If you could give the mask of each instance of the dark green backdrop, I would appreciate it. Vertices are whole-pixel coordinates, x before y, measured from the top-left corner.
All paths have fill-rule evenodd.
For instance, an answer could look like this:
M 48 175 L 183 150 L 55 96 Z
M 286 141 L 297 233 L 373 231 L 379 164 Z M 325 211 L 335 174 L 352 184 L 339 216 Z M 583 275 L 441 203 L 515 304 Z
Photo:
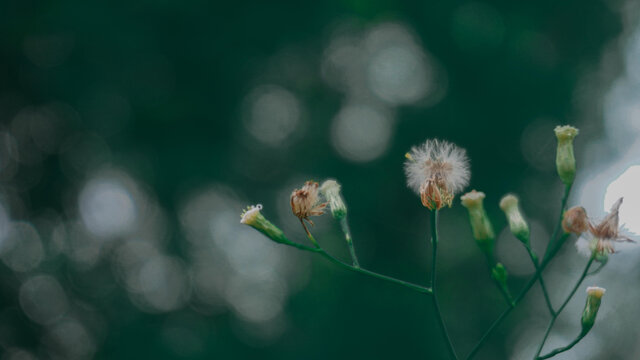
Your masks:
M 92 170 L 108 164 L 134 179 L 164 212 L 162 248 L 189 269 L 191 258 L 180 210 L 191 194 L 212 184 L 229 188 L 237 199 L 231 210 L 235 223 L 244 204 L 264 203 L 264 214 L 278 224 L 293 223 L 285 216 L 288 191 L 309 177 L 320 180 L 334 176 L 342 183 L 356 245 L 365 267 L 422 284 L 428 280 L 428 217 L 418 198 L 406 188 L 402 167 L 403 155 L 413 145 L 432 137 L 445 138 L 467 149 L 472 165 L 471 187 L 487 193 L 487 208 L 498 230 L 505 224 L 496 202 L 505 192 L 520 192 L 527 215 L 549 228 L 555 218 L 561 185 L 554 174 L 552 127 L 558 123 L 582 123 L 594 133 L 602 126 L 598 112 L 592 113 L 587 124 L 575 99 L 581 81 L 598 67 L 605 46 L 622 31 L 621 19 L 604 1 L 496 1 L 468 3 L 460 1 L 317 1 L 313 2 L 125 1 L 0 1 L 0 7 L 0 129 L 17 140 L 3 152 L 2 200 L 11 220 L 33 222 L 46 249 L 44 260 L 36 267 L 22 272 L 4 264 L 0 268 L 0 345 L 8 357 L 20 347 L 44 358 L 69 351 L 50 332 L 51 324 L 39 324 L 24 313 L 20 298 L 20 286 L 33 274 L 48 273 L 55 277 L 74 306 L 64 316 L 78 318 L 91 338 L 91 351 L 78 354 L 103 359 L 214 359 L 334 359 L 444 358 L 445 354 L 429 299 L 401 288 L 339 270 L 321 259 L 293 251 L 284 255 L 301 260 L 302 285 L 287 295 L 276 332 L 240 319 L 228 304 L 207 311 L 193 299 L 170 311 L 148 311 L 131 299 L 107 257 L 85 268 L 52 251 L 53 224 L 77 220 L 76 198 L 91 173 L 67 169 L 75 161 Z M 445 74 L 438 84 L 447 90 L 435 104 L 420 103 L 394 107 L 394 121 L 388 149 L 371 162 L 351 162 L 332 147 L 331 121 L 347 97 L 327 84 L 321 76 L 322 58 L 333 32 L 345 23 L 354 34 L 388 21 L 402 24 Z M 483 258 L 472 241 L 464 213 L 457 199 L 453 209 L 442 212 L 442 254 L 440 283 L 444 313 L 459 351 L 465 355 L 505 305 L 488 277 Z M 275 84 L 295 95 L 304 108 L 305 128 L 297 128 L 290 142 L 282 146 L 263 146 L 249 135 L 243 125 L 247 93 L 264 84 Z M 491 339 L 479 359 L 507 359 L 507 338 L 525 314 L 517 311 Z M 54 125 L 38 132 L 14 120 L 25 109 L 54 109 Z M 340 256 L 347 255 L 336 225 L 324 218 L 316 225 L 318 239 Z M 510 281 L 515 290 L 528 278 L 514 276 Z M 532 151 L 533 160 L 524 156 L 523 136 Z M 53 144 L 50 152 L 36 146 L 42 141 Z M 174 322 L 181 324 L 174 333 L 166 329 Z M 252 298 L 259 303 L 262 292 L 258 290 Z M 302 242 L 298 228 L 291 235 Z M 268 240 L 253 236 L 250 243 Z

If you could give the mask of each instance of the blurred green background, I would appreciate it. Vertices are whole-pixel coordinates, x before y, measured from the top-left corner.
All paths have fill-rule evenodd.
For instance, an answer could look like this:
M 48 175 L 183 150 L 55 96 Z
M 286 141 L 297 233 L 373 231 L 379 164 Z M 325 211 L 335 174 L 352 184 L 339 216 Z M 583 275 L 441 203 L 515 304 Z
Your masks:
M 261 202 L 264 214 L 295 240 L 304 241 L 303 233 L 288 207 L 290 192 L 306 180 L 336 178 L 342 183 L 357 251 L 364 268 L 425 285 L 429 275 L 428 213 L 406 186 L 402 167 L 405 151 L 428 138 L 445 138 L 467 149 L 472 164 L 471 189 L 485 191 L 487 209 L 499 233 L 506 223 L 496 204 L 504 193 L 516 192 L 532 225 L 534 247 L 541 252 L 557 215 L 562 187 L 555 174 L 553 126 L 570 122 L 582 129 L 575 150 L 583 171 L 571 202 L 590 201 L 596 213 L 605 210 L 607 185 L 639 160 L 640 73 L 636 68 L 640 47 L 637 3 L 620 1 L 319 1 L 315 2 L 99 1 L 4 1 L 0 2 L 0 345 L 4 359 L 330 359 L 447 358 L 429 298 L 405 289 L 338 269 L 320 258 L 273 244 L 256 232 L 239 224 L 239 214 L 244 206 Z M 473 243 L 464 210 L 456 199 L 454 207 L 441 213 L 440 293 L 444 315 L 458 351 L 465 355 L 506 305 L 491 282 L 484 259 Z M 477 359 L 529 359 L 548 319 L 537 287 L 489 341 Z M 602 309 L 611 326 L 593 334 L 564 359 L 637 359 L 637 311 L 615 316 L 615 307 Z M 514 293 L 534 271 L 516 240 L 502 232 L 496 252 L 509 271 Z M 548 273 L 557 302 L 582 265 L 569 245 Z M 639 276 L 632 249 L 623 255 L 625 280 L 613 275 L 601 279 L 619 284 L 617 307 L 637 303 L 638 292 L 623 290 Z M 348 257 L 338 226 L 326 215 L 315 222 L 314 236 L 336 256 Z M 584 297 L 579 293 L 548 345 L 562 345 L 575 334 Z

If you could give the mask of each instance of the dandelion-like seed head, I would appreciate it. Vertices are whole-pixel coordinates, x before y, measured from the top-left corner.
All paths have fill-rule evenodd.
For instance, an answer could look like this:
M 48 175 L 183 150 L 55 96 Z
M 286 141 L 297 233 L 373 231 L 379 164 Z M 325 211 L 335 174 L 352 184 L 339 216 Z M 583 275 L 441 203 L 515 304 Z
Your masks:
M 431 210 L 440 208 L 444 206 L 451 206 L 454 196 L 468 185 L 470 176 L 469 163 L 465 150 L 447 141 L 435 140 L 427 140 L 424 144 L 412 148 L 410 152 L 406 154 L 405 169 L 408 186 L 415 192 L 420 195 L 423 205 Z

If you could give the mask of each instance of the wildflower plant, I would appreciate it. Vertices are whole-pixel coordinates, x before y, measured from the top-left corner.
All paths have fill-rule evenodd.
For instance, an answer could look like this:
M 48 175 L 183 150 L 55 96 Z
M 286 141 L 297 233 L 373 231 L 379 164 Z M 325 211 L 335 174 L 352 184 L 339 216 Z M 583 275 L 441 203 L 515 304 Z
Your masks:
M 494 331 L 522 301 L 529 291 L 536 283 L 540 284 L 551 319 L 534 355 L 534 360 L 551 358 L 570 349 L 583 339 L 593 328 L 605 289 L 597 287 L 588 287 L 585 307 L 581 319 L 582 329 L 575 339 L 566 345 L 543 354 L 544 346 L 558 317 L 581 286 L 585 279 L 601 270 L 607 262 L 609 255 L 615 253 L 615 243 L 620 242 L 633 242 L 619 227 L 618 215 L 623 199 L 619 199 L 605 218 L 597 223 L 590 220 L 585 209 L 579 206 L 565 210 L 577 169 L 573 149 L 573 141 L 578 133 L 577 129 L 569 125 L 556 127 L 555 132 L 558 142 L 556 164 L 558 175 L 565 187 L 556 224 L 542 257 L 535 253 L 531 246 L 532 240 L 528 223 L 520 208 L 518 197 L 514 194 L 504 195 L 498 205 L 505 215 L 511 234 L 524 246 L 536 272 L 516 296 L 512 296 L 507 280 L 509 270 L 494 258 L 495 231 L 485 208 L 485 193 L 473 190 L 460 197 L 461 204 L 468 210 L 471 233 L 479 249 L 486 257 L 490 275 L 505 298 L 507 306 L 464 359 L 473 359 Z M 266 219 L 261 213 L 262 205 L 251 206 L 242 213 L 241 223 L 251 226 L 275 242 L 317 254 L 342 268 L 412 289 L 431 298 L 439 326 L 450 357 L 454 359 L 463 359 L 457 353 L 440 310 L 437 285 L 438 233 L 438 219 L 440 211 L 454 205 L 456 196 L 468 186 L 470 177 L 469 161 L 465 150 L 447 141 L 428 140 L 421 145 L 414 147 L 407 153 L 404 167 L 408 185 L 418 196 L 430 215 L 432 256 L 429 286 L 419 285 L 394 278 L 362 268 L 358 260 L 347 220 L 347 207 L 341 192 L 341 185 L 334 179 L 327 180 L 321 185 L 309 180 L 299 189 L 293 191 L 290 198 L 292 212 L 300 221 L 312 246 L 289 240 L 282 231 Z M 560 306 L 553 305 L 543 277 L 544 270 L 555 257 L 571 235 L 578 237 L 576 244 L 578 251 L 586 256 L 586 263 L 579 278 Z M 310 216 L 320 216 L 327 212 L 327 207 L 334 219 L 340 223 L 351 257 L 350 261 L 341 260 L 328 253 L 313 236 L 307 224 L 313 225 Z M 596 270 L 590 270 L 595 262 L 600 264 Z

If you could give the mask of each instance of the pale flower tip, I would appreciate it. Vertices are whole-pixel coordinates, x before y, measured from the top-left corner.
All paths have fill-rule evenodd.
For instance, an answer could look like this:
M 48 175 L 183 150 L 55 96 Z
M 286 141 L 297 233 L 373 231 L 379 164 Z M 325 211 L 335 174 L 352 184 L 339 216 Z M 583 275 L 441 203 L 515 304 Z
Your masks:
M 588 296 L 594 297 L 600 299 L 605 294 L 606 290 L 606 289 L 600 287 L 594 286 L 590 286 L 592 287 L 587 287 L 586 291 Z
M 481 205 L 484 198 L 485 198 L 485 194 L 483 192 L 475 191 L 477 190 L 473 190 L 469 192 L 460 197 L 463 206 L 467 208 L 475 207 L 476 206 Z
M 404 155 L 407 160 L 411 161 L 415 161 L 412 156 L 408 151 L 407 153 L 404 154 L 406 155 Z
M 321 191 L 326 198 L 326 193 L 330 193 L 335 191 L 339 192 L 341 187 L 339 183 L 338 182 L 332 179 L 331 179 L 324 181 L 320 188 Z
M 578 129 L 572 126 L 568 125 L 563 125 L 565 126 L 557 126 L 554 130 L 555 134 L 559 141 L 560 140 L 570 140 L 574 138 L 578 135 L 579 131 Z
M 518 199 L 515 195 L 511 194 L 506 194 L 501 200 L 499 204 L 499 207 L 504 211 L 506 211 L 518 205 Z
M 260 203 L 256 205 L 252 205 L 247 207 L 247 209 L 242 212 L 241 217 L 241 221 L 239 221 L 243 224 L 251 225 L 255 222 L 256 218 L 260 213 L 263 207 Z
M 343 199 L 340 193 L 341 186 L 336 180 L 330 179 L 324 182 L 320 188 L 320 190 L 329 204 L 332 215 L 334 218 L 339 220 L 345 217 L 347 212 L 347 209 Z

